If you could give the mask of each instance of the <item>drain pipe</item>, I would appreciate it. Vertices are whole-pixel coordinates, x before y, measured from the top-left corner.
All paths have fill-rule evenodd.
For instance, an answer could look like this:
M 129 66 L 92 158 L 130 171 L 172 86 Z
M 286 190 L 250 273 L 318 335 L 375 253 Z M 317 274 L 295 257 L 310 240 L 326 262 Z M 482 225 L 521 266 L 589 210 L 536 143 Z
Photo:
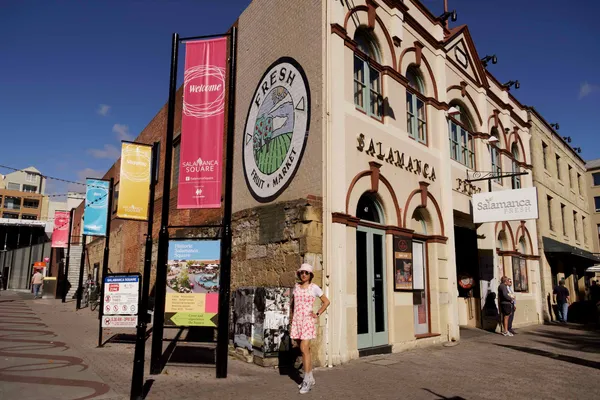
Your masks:
M 324 56 L 322 56 L 323 68 L 323 78 L 325 85 L 323 97 L 324 111 L 323 125 L 322 128 L 324 132 L 323 159 L 323 236 L 323 250 L 324 291 L 326 296 L 330 298 L 330 277 L 331 247 L 331 232 L 332 228 L 331 205 L 330 165 L 331 157 L 331 137 L 330 104 L 331 100 L 330 79 L 330 13 L 331 1 L 326 1 L 321 3 L 323 4 L 324 23 L 322 35 L 325 46 Z M 333 367 L 332 362 L 330 332 L 330 326 L 331 322 L 330 313 L 330 306 L 325 313 L 325 361 L 328 368 Z

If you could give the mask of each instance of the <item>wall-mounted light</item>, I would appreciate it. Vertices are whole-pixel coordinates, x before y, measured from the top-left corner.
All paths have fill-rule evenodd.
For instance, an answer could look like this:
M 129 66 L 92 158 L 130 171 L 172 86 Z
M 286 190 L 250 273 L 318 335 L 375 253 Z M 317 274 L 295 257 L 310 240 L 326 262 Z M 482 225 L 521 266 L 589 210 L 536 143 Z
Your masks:
M 555 130 L 559 130 L 559 123 L 552 123 L 549 125 L 555 129 Z
M 505 87 L 510 90 L 510 89 L 513 85 L 515 88 L 515 89 L 519 89 L 520 88 L 520 84 L 518 80 L 514 81 L 511 80 L 503 85 Z
M 490 144 L 499 142 L 499 140 L 496 136 L 492 135 L 488 140 L 488 144 L 489 142 Z
M 443 13 L 439 18 L 441 21 L 445 22 L 449 19 L 453 22 L 457 21 L 457 14 L 456 10 L 452 10 L 454 11 L 448 11 Z
M 487 67 L 488 63 L 491 61 L 492 64 L 496 64 L 498 60 L 497 61 L 497 57 L 494 53 L 494 55 L 486 55 L 481 61 L 483 65 L 483 67 Z
M 581 153 L 582 150 L 581 147 L 575 147 L 572 149 L 578 153 Z
M 570 136 L 566 136 L 562 138 L 568 143 L 571 143 L 572 140 Z

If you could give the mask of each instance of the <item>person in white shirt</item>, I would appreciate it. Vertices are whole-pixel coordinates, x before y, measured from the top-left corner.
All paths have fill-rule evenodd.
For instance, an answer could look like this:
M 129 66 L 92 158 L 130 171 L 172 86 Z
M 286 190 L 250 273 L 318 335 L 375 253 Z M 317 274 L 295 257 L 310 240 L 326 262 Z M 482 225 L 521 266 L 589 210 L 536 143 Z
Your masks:
M 515 332 L 512 327 L 513 322 L 516 309 L 516 295 L 513 289 L 513 284 L 512 279 L 509 278 L 507 282 L 507 286 L 509 293 L 510 298 L 511 296 L 512 302 L 512 311 L 509 317 L 508 327 L 508 331 L 513 334 L 515 334 Z

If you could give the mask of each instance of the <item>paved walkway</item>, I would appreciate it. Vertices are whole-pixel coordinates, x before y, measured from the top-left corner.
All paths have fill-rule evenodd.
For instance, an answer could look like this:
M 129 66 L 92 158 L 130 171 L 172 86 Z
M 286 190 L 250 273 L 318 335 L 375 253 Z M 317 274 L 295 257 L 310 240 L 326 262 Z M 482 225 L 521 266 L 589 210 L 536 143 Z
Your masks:
M 454 347 L 439 346 L 390 355 L 364 358 L 339 367 L 315 371 L 317 385 L 307 397 L 319 399 L 566 399 L 593 398 L 600 393 L 600 333 L 570 326 L 541 326 L 520 330 L 520 334 L 512 338 L 486 333 L 478 334 Z M 2 292 L 0 298 L 0 399 L 127 399 L 129 395 L 134 343 L 108 343 L 103 348 L 97 349 L 97 318 L 87 309 L 74 312 L 74 302 L 64 304 L 54 300 L 22 300 L 23 296 Z M 180 362 L 168 364 L 160 376 L 147 375 L 148 399 L 241 399 L 299 398 L 295 384 L 288 376 L 279 374 L 277 370 L 263 368 L 229 359 L 229 378 L 222 380 L 214 379 L 214 365 L 189 363 L 210 358 L 210 352 L 183 340 L 177 347 L 173 356 Z M 119 332 L 106 330 L 105 339 Z M 149 356 L 150 339 L 147 346 L 147 360 Z

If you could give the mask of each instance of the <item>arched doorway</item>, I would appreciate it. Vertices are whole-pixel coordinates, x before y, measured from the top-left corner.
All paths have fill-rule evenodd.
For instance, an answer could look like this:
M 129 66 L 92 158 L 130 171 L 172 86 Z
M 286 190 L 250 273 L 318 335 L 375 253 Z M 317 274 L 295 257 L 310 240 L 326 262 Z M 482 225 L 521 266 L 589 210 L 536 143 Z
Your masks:
M 429 312 L 428 283 L 429 278 L 426 263 L 426 247 L 424 242 L 419 240 L 413 240 L 412 244 L 413 262 L 413 305 L 414 325 L 415 335 L 422 335 L 430 332 L 428 313 Z M 428 235 L 429 231 L 428 227 L 430 219 L 427 210 L 418 208 L 413 213 L 411 220 L 415 233 L 423 235 Z
M 356 232 L 356 265 L 357 325 L 358 347 L 360 349 L 384 345 L 388 344 L 386 298 L 385 239 L 385 230 L 377 228 L 378 224 L 383 224 L 385 220 L 382 208 L 374 195 L 366 192 L 360 198 L 357 206 L 356 215 L 362 222 L 366 222 L 369 226 L 358 224 Z

